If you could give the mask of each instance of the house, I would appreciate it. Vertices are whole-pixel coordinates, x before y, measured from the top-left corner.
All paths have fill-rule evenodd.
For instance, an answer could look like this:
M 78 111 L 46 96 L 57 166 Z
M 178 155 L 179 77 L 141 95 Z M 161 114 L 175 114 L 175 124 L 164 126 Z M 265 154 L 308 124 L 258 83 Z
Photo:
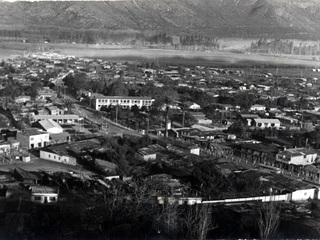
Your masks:
M 276 161 L 280 163 L 281 163 L 282 167 L 288 167 L 288 165 L 303 165 L 301 166 L 314 164 L 316 159 L 317 159 L 317 152 L 313 150 L 305 148 L 290 148 L 292 149 L 287 149 L 283 151 L 278 153 L 276 156 Z
M 257 128 L 262 128 L 260 129 L 269 128 L 280 128 L 280 121 L 277 119 L 271 119 L 261 118 L 257 118 L 253 120 L 253 126 L 255 126 Z
M 256 105 L 252 105 L 250 108 L 250 111 L 266 111 L 266 107 L 262 105 L 255 104 Z
M 26 96 L 22 95 L 23 96 L 19 96 L 15 98 L 15 103 L 24 103 L 30 101 L 31 101 L 31 97 L 30 96 Z
M 200 110 L 201 108 L 202 107 L 198 104 L 191 102 L 190 103 L 189 101 L 185 103 L 186 108 L 189 110 Z
M 31 201 L 36 203 L 45 204 L 50 203 L 54 203 L 58 202 L 59 192 L 59 188 L 57 187 L 39 186 L 32 186 L 30 187 L 31 195 Z
M 39 148 L 44 147 L 49 144 L 49 133 L 40 131 L 39 130 L 34 128 L 31 128 L 17 133 L 17 142 L 18 140 L 21 144 L 21 147 L 27 149 Z
M 200 112 L 189 112 L 197 121 L 198 124 L 210 125 L 212 124 L 212 120 L 207 118 L 204 113 Z
M 49 133 L 58 134 L 56 133 L 61 133 L 63 132 L 63 128 L 56 122 L 50 119 L 45 119 L 47 120 L 42 120 L 32 125 L 34 126 L 38 125 L 41 129 Z
M 69 151 L 68 150 L 68 144 L 63 144 L 59 145 L 51 146 L 40 149 L 40 158 L 46 160 L 62 163 L 72 165 L 76 165 L 77 163 L 76 158 L 70 155 Z
M 39 174 L 40 173 L 30 172 L 26 171 L 22 169 L 19 169 L 15 168 L 13 172 L 13 176 L 17 181 L 22 182 L 26 184 L 39 184 L 41 182 L 42 178 Z
M 63 133 L 55 133 L 57 134 L 50 133 L 49 137 L 50 139 L 50 144 L 52 145 L 64 143 L 67 143 L 71 141 L 71 137 L 70 133 L 66 132 L 61 132 Z
M 49 106 L 47 107 L 46 107 L 49 112 L 50 115 L 63 115 L 64 113 L 64 111 L 60 109 L 56 106 Z
M 37 99 L 40 100 L 46 100 L 48 98 L 53 98 L 57 97 L 57 93 L 53 90 L 48 87 L 44 87 L 43 89 L 39 90 L 38 89 L 38 94 Z
M 96 165 L 104 170 L 104 171 L 112 173 L 116 173 L 116 172 L 118 168 L 119 167 L 115 164 L 111 162 L 105 160 L 95 159 L 94 161 L 95 165 Z
M 22 188 L 17 188 L 19 189 L 14 188 L 12 189 L 6 189 L 5 198 L 6 196 L 6 201 L 10 202 L 11 201 L 30 201 L 31 199 L 31 194 L 29 190 Z
M 35 115 L 31 117 L 31 121 L 34 122 L 43 120 L 47 120 L 49 119 L 54 121 L 60 124 L 74 124 L 82 120 L 78 115 L 74 115 L 70 114 L 72 115 Z
M 253 124 L 253 120 L 256 119 L 260 118 L 258 114 L 241 114 L 240 116 L 243 121 L 248 125 L 246 126 L 252 126 Z
M 143 148 L 138 149 L 135 155 L 136 158 L 143 161 L 149 161 L 156 160 L 156 157 L 157 155 L 155 151 L 147 147 Z
M 20 142 L 15 140 L 11 138 L 10 138 L 6 141 L 0 142 L 0 153 L 4 153 L 8 154 L 13 151 L 15 150 L 19 150 L 20 146 Z
M 196 155 L 200 155 L 200 147 L 198 145 L 186 142 L 179 141 L 175 141 L 171 143 L 173 144 L 168 144 L 167 147 L 167 149 L 172 151 L 183 152 Z
M 299 123 L 299 120 L 295 118 L 290 117 L 282 115 L 279 115 L 275 117 L 280 120 L 281 124 L 296 125 L 300 124 Z

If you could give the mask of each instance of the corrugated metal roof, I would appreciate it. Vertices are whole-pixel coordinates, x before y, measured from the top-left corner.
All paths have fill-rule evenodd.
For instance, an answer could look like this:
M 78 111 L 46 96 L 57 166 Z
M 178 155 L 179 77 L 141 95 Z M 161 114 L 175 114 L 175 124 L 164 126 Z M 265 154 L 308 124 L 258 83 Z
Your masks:
M 154 100 L 150 97 L 141 97 L 125 96 L 97 96 L 97 99 L 123 99 L 128 100 L 126 99 L 131 100 Z
M 271 119 L 261 118 L 257 118 L 253 120 L 257 123 L 279 123 L 280 125 L 280 121 L 277 119 Z
M 53 128 L 57 128 L 61 130 L 63 130 L 63 128 L 56 122 L 50 119 L 47 119 L 39 121 L 39 123 L 45 130 L 49 130 Z
M 34 120 L 43 120 L 47 119 L 58 120 L 78 120 L 79 118 L 79 116 L 77 115 L 37 115 L 33 116 Z

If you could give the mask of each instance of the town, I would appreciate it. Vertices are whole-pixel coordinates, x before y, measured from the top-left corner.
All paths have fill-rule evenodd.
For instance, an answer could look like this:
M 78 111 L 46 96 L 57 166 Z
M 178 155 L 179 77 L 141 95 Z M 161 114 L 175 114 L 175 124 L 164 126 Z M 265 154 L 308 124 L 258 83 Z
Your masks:
M 215 238 L 267 238 L 273 235 L 261 235 L 261 225 L 257 224 L 261 216 L 262 203 L 272 203 L 274 215 L 286 223 L 279 226 L 286 235 L 285 225 L 293 227 L 291 220 L 301 218 L 303 228 L 313 237 L 319 234 L 314 226 L 319 224 L 319 213 L 320 162 L 319 158 L 320 130 L 318 124 L 320 119 L 319 68 L 299 66 L 220 66 L 159 63 L 157 59 L 141 61 L 114 61 L 66 56 L 54 51 L 32 53 L 5 59 L 0 64 L 0 88 L 2 105 L 0 109 L 0 153 L 1 213 L 4 219 L 1 223 L 3 234 L 25 236 L 32 232 L 39 234 L 50 234 L 53 239 L 58 233 L 64 237 L 125 238 L 160 236 L 175 238 L 204 239 L 208 236 Z M 235 225 L 241 225 L 241 231 L 231 228 Z

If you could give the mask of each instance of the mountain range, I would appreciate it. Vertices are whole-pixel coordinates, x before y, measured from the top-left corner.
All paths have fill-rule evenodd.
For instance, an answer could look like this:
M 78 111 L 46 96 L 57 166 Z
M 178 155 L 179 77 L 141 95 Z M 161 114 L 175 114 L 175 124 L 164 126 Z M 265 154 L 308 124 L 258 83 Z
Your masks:
M 96 30 L 101 31 L 150 32 L 159 32 L 181 36 L 196 34 L 211 37 L 230 37 L 253 38 L 260 37 L 310 39 L 314 40 L 320 38 L 320 0 L 315 0 L 133 0 L 129 1 L 50 1 L 28 2 L 21 1 L 11 2 L 0 2 L 0 29 L 16 29 L 30 31 L 34 28 L 44 29 L 52 27 L 66 29 Z

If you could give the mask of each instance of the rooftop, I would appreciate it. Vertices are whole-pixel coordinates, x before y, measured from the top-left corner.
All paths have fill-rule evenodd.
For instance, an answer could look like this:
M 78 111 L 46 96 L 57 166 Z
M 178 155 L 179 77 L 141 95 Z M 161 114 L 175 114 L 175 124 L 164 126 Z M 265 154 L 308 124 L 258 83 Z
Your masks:
M 79 118 L 79 116 L 77 115 L 34 115 L 33 117 L 35 121 L 39 120 L 54 119 L 65 120 L 63 119 L 70 120 L 78 120 Z
M 261 118 L 257 118 L 253 120 L 257 123 L 276 123 L 280 124 L 280 123 L 279 119 L 275 119 Z
M 99 99 L 97 98 L 102 99 L 126 99 L 131 100 L 129 99 L 136 100 L 152 100 L 152 98 L 150 97 L 141 97 L 125 96 L 106 96 L 99 94 L 101 95 L 95 95 L 96 98 Z
M 47 119 L 39 121 L 39 124 L 46 130 L 52 129 L 53 128 L 57 128 L 63 130 L 63 128 L 56 122 L 50 119 Z
M 35 128 L 31 128 L 23 130 L 22 134 L 28 136 L 38 135 L 45 134 L 49 134 L 45 132 L 43 132 Z

